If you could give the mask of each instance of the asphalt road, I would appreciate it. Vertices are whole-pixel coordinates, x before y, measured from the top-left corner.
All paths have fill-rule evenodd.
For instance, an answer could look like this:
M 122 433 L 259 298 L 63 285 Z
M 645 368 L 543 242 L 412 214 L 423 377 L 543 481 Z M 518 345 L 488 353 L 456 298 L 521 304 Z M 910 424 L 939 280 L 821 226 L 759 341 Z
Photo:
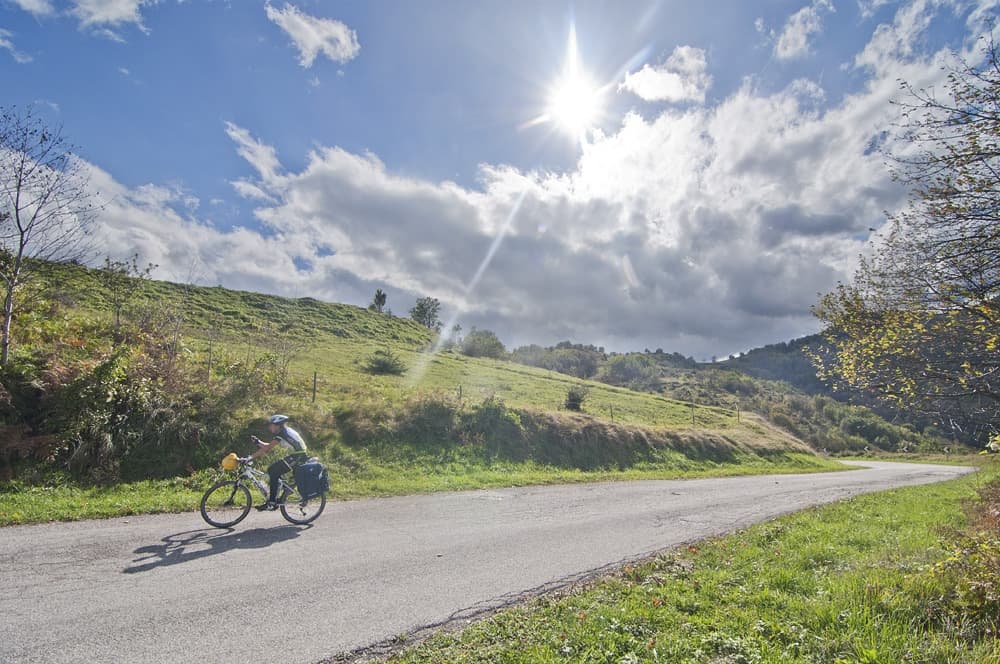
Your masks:
M 602 568 L 692 540 L 718 534 L 794 510 L 871 491 L 948 479 L 971 471 L 962 467 L 872 462 L 860 470 L 819 475 L 765 476 L 679 481 L 648 481 L 489 490 L 333 503 L 312 528 L 287 525 L 277 513 L 253 513 L 232 532 L 207 528 L 196 513 L 0 528 L 0 662 L 221 662 L 313 662 L 452 620 L 462 620 L 538 591 L 582 578 Z

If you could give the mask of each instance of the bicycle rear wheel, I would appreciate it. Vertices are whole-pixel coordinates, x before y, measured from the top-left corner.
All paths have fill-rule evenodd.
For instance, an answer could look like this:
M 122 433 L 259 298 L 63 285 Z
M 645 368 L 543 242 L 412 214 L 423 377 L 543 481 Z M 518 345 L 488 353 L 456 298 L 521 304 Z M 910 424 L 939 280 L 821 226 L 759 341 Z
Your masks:
M 303 500 L 296 491 L 288 496 L 286 500 L 281 504 L 280 509 L 282 516 L 291 523 L 301 525 L 310 523 L 320 516 L 325 507 L 326 501 L 326 497 L 322 494 L 312 498 Z
M 200 511 L 204 520 L 213 527 L 222 528 L 228 528 L 237 524 L 245 518 L 251 509 L 252 501 L 250 492 L 242 483 L 231 480 L 219 481 L 207 490 L 200 503 Z

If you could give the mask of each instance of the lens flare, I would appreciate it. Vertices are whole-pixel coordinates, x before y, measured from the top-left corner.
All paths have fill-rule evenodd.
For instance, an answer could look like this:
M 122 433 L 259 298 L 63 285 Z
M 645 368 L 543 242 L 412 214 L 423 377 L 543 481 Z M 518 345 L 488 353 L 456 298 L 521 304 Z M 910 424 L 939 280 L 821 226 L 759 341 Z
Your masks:
M 513 224 L 525 197 L 527 191 L 522 191 L 512 206 L 503 224 L 498 230 L 488 250 L 473 276 L 465 286 L 462 306 L 456 308 L 452 315 L 443 327 L 438 339 L 430 351 L 422 353 L 414 366 L 408 373 L 410 387 L 414 386 L 422 380 L 432 360 L 441 350 L 450 337 L 453 327 L 465 310 L 464 306 L 488 268 Z

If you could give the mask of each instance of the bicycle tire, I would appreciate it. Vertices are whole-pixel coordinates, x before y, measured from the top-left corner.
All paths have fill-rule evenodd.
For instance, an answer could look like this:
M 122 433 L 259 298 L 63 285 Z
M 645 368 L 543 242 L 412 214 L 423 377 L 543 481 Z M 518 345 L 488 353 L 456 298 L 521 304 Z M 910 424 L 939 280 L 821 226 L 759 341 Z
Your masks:
M 232 480 L 224 480 L 216 483 L 206 491 L 201 500 L 200 507 L 201 517 L 210 525 L 217 528 L 229 528 L 241 522 L 249 513 L 252 506 L 252 499 L 250 491 L 242 483 Z M 209 500 L 213 493 L 225 487 L 233 489 L 229 499 L 231 500 L 239 494 L 243 500 L 238 504 L 243 506 L 231 512 L 237 517 L 231 520 L 220 520 L 210 517 L 208 511 Z
M 309 524 L 320 516 L 325 509 L 326 501 L 326 497 L 323 493 L 317 497 L 312 498 L 302 501 L 294 494 L 287 500 L 281 504 L 280 509 L 282 516 L 291 523 L 298 525 L 302 525 Z M 316 505 L 314 512 L 312 511 L 305 515 L 302 510 L 308 505 Z M 297 509 L 304 516 L 296 516 L 295 512 Z

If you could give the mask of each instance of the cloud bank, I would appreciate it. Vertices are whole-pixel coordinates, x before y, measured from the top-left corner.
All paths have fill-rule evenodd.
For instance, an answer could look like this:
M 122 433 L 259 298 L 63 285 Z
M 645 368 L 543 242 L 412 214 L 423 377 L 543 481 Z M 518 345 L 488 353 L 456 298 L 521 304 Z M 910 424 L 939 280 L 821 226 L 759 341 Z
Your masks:
M 629 112 L 616 132 L 586 142 L 575 167 L 566 172 L 526 171 L 503 165 L 482 165 L 476 187 L 396 175 L 375 155 L 318 145 L 297 169 L 289 168 L 272 145 L 249 129 L 229 122 L 223 127 L 251 172 L 231 184 L 252 206 L 261 229 L 220 230 L 183 191 L 151 185 L 128 189 L 94 166 L 93 183 L 108 199 L 100 230 L 109 252 L 123 256 L 135 251 L 161 266 L 157 277 L 366 304 L 377 287 L 388 291 L 390 307 L 401 315 L 420 294 L 438 297 L 466 328 L 474 324 L 495 330 L 509 344 L 575 339 L 621 349 L 663 347 L 704 358 L 815 331 L 809 309 L 820 292 L 849 277 L 873 227 L 906 199 L 871 146 L 889 127 L 898 77 L 920 86 L 939 81 L 949 53 L 920 54 L 912 47 L 923 25 L 905 5 L 890 24 L 878 27 L 856 63 L 870 76 L 863 88 L 829 106 L 819 83 L 801 78 L 778 91 L 761 94 L 752 78 L 719 103 L 672 107 L 649 116 Z M 657 70 L 702 77 L 701 96 L 707 86 L 703 52 L 679 49 Z M 655 99 L 697 98 L 681 86 L 648 93 Z M 483 270 L 483 261 L 498 235 L 504 236 L 491 262 Z M 481 268 L 482 277 L 470 292 L 468 284 Z

